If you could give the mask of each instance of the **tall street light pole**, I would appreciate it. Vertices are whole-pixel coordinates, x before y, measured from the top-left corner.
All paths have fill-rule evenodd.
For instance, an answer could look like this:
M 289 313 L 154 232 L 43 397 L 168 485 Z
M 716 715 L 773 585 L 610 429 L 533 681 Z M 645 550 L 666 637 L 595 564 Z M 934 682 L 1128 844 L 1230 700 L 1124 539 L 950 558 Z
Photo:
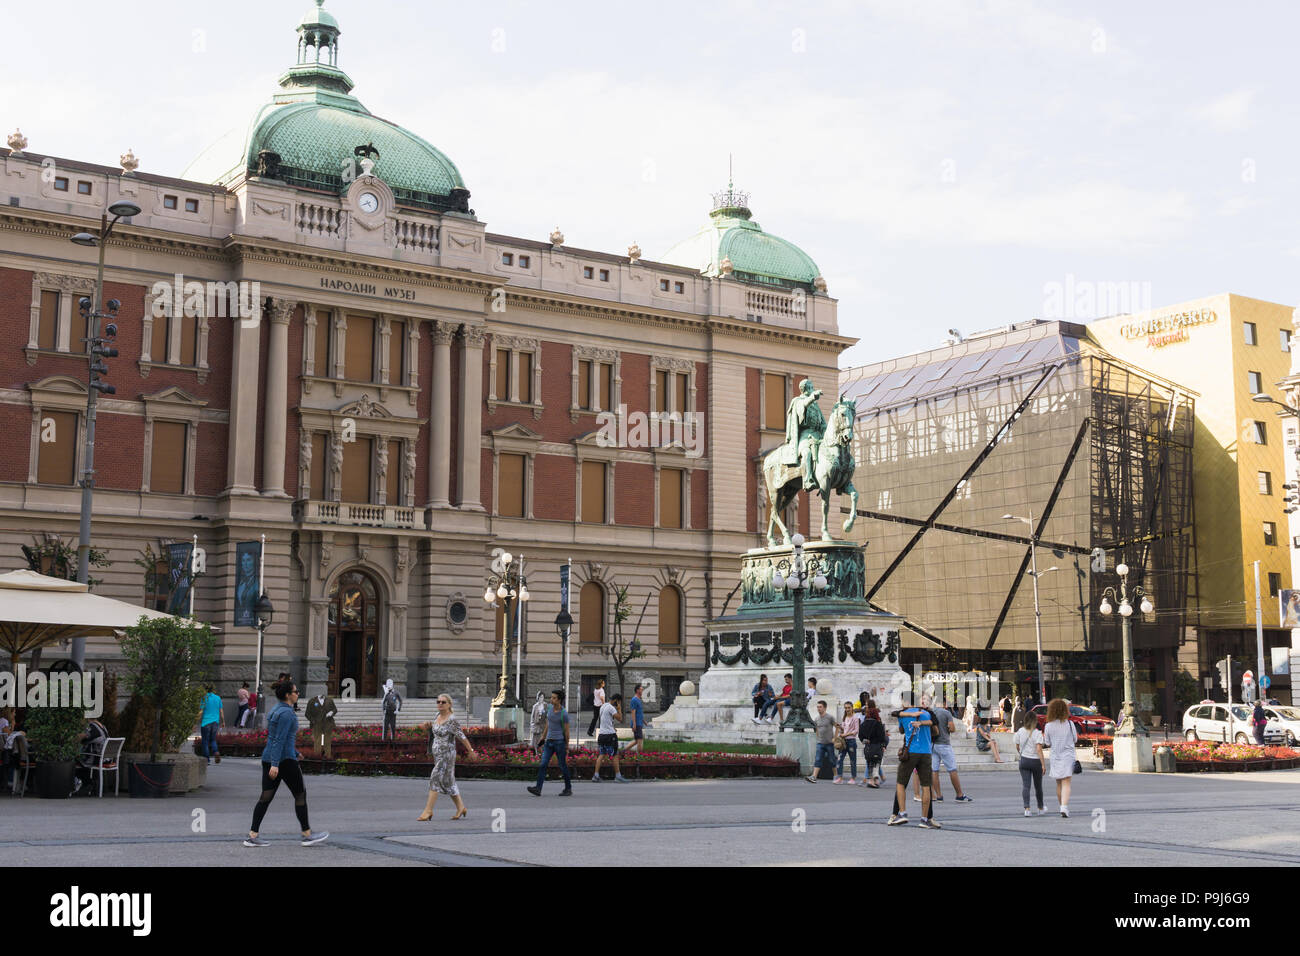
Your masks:
M 1141 772 L 1154 770 L 1154 760 L 1148 730 L 1141 721 L 1136 706 L 1135 663 L 1132 646 L 1130 618 L 1134 610 L 1129 595 L 1141 599 L 1140 609 L 1143 614 L 1151 613 L 1155 607 L 1140 586 L 1129 589 L 1127 584 L 1128 566 L 1122 563 L 1115 568 L 1120 580 L 1118 596 L 1114 587 L 1105 587 L 1099 609 L 1102 615 L 1109 616 L 1113 610 L 1110 599 L 1118 599 L 1121 619 L 1124 690 L 1123 718 L 1115 734 L 1114 753 L 1114 771 L 1119 772 Z
M 510 660 L 512 636 L 518 638 L 517 631 L 512 635 L 512 619 L 518 602 L 527 602 L 530 598 L 525 579 L 521 572 L 521 562 L 508 552 L 503 552 L 492 560 L 491 571 L 483 597 L 486 604 L 491 605 L 500 600 L 504 612 L 503 631 L 502 669 L 499 678 L 499 689 L 492 701 L 489 723 L 494 728 L 509 726 L 512 721 L 518 726 L 520 718 L 519 704 L 510 681 Z
M 1055 565 L 1039 573 L 1036 566 L 1036 556 L 1037 532 L 1033 521 L 1032 510 L 1030 510 L 1030 516 L 1026 518 L 1007 514 L 1003 515 L 1003 520 L 1016 520 L 1026 523 L 1030 529 L 1031 569 L 1029 573 L 1033 580 L 1033 589 L 1039 694 L 1041 704 L 1047 704 L 1042 646 L 1041 625 L 1041 614 L 1038 583 L 1041 576 L 1059 569 Z
M 98 263 L 93 301 L 81 310 L 87 320 L 88 386 L 78 552 L 78 582 L 89 584 L 91 515 L 93 503 L 96 401 L 98 393 L 115 394 L 115 387 L 98 379 L 108 371 L 99 358 L 117 356 L 117 350 L 105 344 L 99 333 L 99 318 L 114 318 L 119 304 L 113 299 L 107 312 L 103 308 L 103 288 L 106 245 L 113 228 L 120 219 L 138 215 L 142 210 L 137 204 L 127 201 L 118 201 L 107 208 L 114 218 L 110 221 L 107 214 L 101 214 L 101 228 L 98 235 L 82 232 L 71 237 L 72 242 L 84 246 L 98 247 Z M 71 658 L 78 667 L 84 666 L 85 638 L 75 638 L 72 643 Z M 116 325 L 110 324 L 105 328 L 110 339 L 116 336 Z
M 805 667 L 804 590 L 810 587 L 817 591 L 825 590 L 828 584 L 821 570 L 819 559 L 806 560 L 803 551 L 804 537 L 796 533 L 791 540 L 793 551 L 790 558 L 782 558 L 773 568 L 772 583 L 776 592 L 788 588 L 792 591 L 793 606 L 792 689 L 789 712 L 781 726 L 782 731 L 805 732 L 814 728 L 807 710 Z

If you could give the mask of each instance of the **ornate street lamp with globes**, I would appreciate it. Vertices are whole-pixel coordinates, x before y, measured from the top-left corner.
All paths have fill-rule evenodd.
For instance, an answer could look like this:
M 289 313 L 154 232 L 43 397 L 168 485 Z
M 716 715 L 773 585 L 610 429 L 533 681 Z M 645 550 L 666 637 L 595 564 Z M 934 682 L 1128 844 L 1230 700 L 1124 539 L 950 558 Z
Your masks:
M 509 726 L 513 722 L 518 726 L 520 718 L 519 704 L 510 680 L 511 643 L 518 638 L 515 622 L 519 602 L 528 602 L 530 596 L 522 570 L 522 557 L 518 558 L 508 552 L 503 552 L 491 560 L 491 571 L 483 597 L 485 604 L 491 606 L 501 601 L 504 617 L 502 639 L 503 644 L 502 661 L 498 692 L 492 701 L 489 723 L 493 728 Z
M 805 638 L 803 603 L 805 590 L 824 591 L 829 585 L 823 571 L 820 557 L 816 555 L 805 556 L 803 550 L 805 540 L 801 534 L 795 534 L 791 539 L 793 551 L 790 557 L 780 559 L 773 567 L 772 586 L 778 592 L 787 588 L 791 589 L 793 601 L 792 688 L 788 714 L 780 727 L 783 731 L 804 732 L 814 729 L 808 713 L 805 672 Z
M 1130 620 L 1134 610 L 1130 597 L 1140 599 L 1139 609 L 1144 615 L 1154 611 L 1154 606 L 1141 586 L 1128 587 L 1127 580 L 1129 568 L 1122 563 L 1115 568 L 1120 580 L 1118 595 L 1114 587 L 1105 588 L 1099 608 L 1101 615 L 1109 617 L 1113 612 L 1112 600 L 1117 600 L 1121 621 L 1124 688 L 1123 718 L 1115 734 L 1114 749 L 1114 771 L 1119 772 L 1148 772 L 1154 770 L 1154 759 L 1148 730 L 1141 721 L 1136 707 L 1135 664 L 1132 645 Z

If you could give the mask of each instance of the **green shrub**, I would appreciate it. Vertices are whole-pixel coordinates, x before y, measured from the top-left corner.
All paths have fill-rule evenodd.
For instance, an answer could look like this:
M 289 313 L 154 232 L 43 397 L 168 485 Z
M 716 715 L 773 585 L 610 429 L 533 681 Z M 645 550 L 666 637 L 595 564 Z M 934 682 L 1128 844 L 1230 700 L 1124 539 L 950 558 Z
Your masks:
M 81 749 L 81 739 L 85 732 L 87 724 L 84 709 L 73 707 L 32 707 L 26 712 L 25 729 L 30 744 L 41 760 L 63 761 L 76 759 Z
M 197 626 L 178 618 L 150 619 L 142 615 L 137 624 L 128 629 L 120 645 L 127 662 L 126 680 L 133 694 L 143 699 L 147 698 L 153 709 L 149 751 L 153 762 L 166 744 L 175 741 L 171 749 L 177 747 L 197 722 L 203 683 L 208 679 L 212 665 L 215 639 L 208 624 Z
M 204 689 L 196 685 L 180 693 L 164 707 L 159 753 L 176 753 L 193 732 L 198 721 Z M 153 699 L 137 694 L 132 696 L 119 718 L 120 735 L 126 738 L 123 750 L 134 753 L 151 751 L 156 710 Z

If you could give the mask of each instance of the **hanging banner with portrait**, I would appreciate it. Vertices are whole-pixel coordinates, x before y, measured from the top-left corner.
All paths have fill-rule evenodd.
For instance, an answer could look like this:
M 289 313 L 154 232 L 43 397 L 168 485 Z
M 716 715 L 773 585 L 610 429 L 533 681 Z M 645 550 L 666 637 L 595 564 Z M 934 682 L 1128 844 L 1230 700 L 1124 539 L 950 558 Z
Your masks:
M 188 616 L 190 605 L 190 592 L 193 582 L 192 562 L 193 545 L 189 542 L 169 544 L 167 548 L 168 558 L 168 584 L 169 588 L 166 612 L 175 615 Z
M 1300 628 L 1300 589 L 1282 589 L 1279 594 L 1281 628 Z
M 257 541 L 238 543 L 236 547 L 236 579 L 234 595 L 234 627 L 257 627 L 256 605 L 260 594 L 259 572 L 261 560 L 261 543 Z

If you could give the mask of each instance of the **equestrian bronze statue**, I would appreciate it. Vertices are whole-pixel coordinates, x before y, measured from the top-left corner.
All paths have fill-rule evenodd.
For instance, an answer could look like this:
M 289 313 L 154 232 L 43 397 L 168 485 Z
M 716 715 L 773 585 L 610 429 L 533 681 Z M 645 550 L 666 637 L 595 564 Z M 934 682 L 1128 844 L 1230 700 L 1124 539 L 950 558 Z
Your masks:
M 822 514 L 821 541 L 834 541 L 828 529 L 831 492 L 850 495 L 851 501 L 850 512 L 841 529 L 847 534 L 855 523 L 858 494 L 851 481 L 855 468 L 851 447 L 856 405 L 843 397 L 833 407 L 829 421 L 822 414 L 818 401 L 822 394 L 808 378 L 799 382 L 799 391 L 789 404 L 786 415 L 786 442 L 765 457 L 763 467 L 769 505 L 768 542 L 770 547 L 776 547 L 773 526 L 779 529 L 785 545 L 791 545 L 791 536 L 780 517 L 802 489 L 820 493 Z

